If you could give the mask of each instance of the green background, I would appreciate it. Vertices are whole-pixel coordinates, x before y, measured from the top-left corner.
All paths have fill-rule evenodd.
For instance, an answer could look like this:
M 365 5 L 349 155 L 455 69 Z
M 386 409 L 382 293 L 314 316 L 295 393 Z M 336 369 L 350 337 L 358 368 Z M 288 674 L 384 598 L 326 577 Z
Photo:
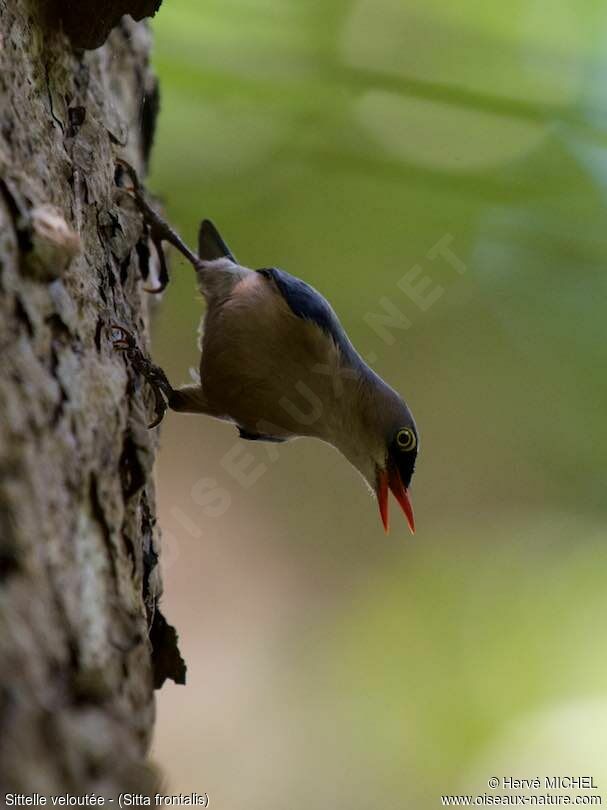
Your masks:
M 605 642 L 606 341 L 607 4 L 517 0 L 507 3 L 375 0 L 307 2 L 292 0 L 165 0 L 153 24 L 162 103 L 149 183 L 172 221 L 191 245 L 201 218 L 211 216 L 241 262 L 253 267 L 277 265 L 310 282 L 329 298 L 358 349 L 407 400 L 418 422 L 422 447 L 412 492 L 418 531 L 412 539 L 393 501 L 391 535 L 384 537 L 374 501 L 355 472 L 331 448 L 309 440 L 286 445 L 272 461 L 263 447 L 236 445 L 268 468 L 252 487 L 242 487 L 227 471 L 224 456 L 235 448 L 235 429 L 207 418 L 170 414 L 164 423 L 158 473 L 166 571 L 164 609 L 179 630 L 189 668 L 187 688 L 168 686 L 161 691 L 155 751 L 174 791 L 206 790 L 216 807 L 439 807 L 441 793 L 485 793 L 489 776 L 533 777 L 580 771 L 607 785 L 607 690 Z M 188 368 L 197 365 L 196 331 L 203 307 L 190 266 L 173 255 L 171 284 L 154 313 L 154 356 L 175 383 L 189 381 Z M 425 312 L 396 285 L 417 264 L 441 297 Z M 382 300 L 411 322 L 387 343 L 369 326 L 368 314 L 382 312 Z M 197 484 L 208 476 L 229 494 L 230 508 L 213 518 L 199 502 Z M 464 269 L 428 254 L 446 236 Z

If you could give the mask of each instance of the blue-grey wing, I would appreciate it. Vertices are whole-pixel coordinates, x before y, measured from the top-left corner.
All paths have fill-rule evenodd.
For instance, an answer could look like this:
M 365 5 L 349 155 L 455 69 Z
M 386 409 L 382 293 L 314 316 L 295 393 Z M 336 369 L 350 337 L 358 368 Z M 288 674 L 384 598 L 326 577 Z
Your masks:
M 298 278 L 278 268 L 265 268 L 258 271 L 267 278 L 272 280 L 291 310 L 298 317 L 313 322 L 327 335 L 332 338 L 345 357 L 350 358 L 355 352 L 333 309 L 323 296 L 311 286 Z

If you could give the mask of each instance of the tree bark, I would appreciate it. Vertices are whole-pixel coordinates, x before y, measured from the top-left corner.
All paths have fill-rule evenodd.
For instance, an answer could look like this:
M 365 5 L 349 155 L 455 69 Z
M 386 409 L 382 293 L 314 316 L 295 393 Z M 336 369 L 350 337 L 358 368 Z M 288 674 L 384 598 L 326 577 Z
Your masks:
M 115 157 L 122 156 L 144 175 L 157 103 L 156 83 L 148 64 L 150 36 L 147 26 L 124 17 L 100 49 L 83 52 L 64 32 L 49 4 L 27 0 L 0 0 L 0 804 L 8 791 L 48 795 L 94 793 L 114 798 L 121 790 L 146 794 L 156 789 L 156 774 L 146 759 L 154 718 L 153 688 L 167 677 L 183 682 L 185 670 L 177 649 L 175 634 L 160 613 L 159 547 L 152 470 L 156 448 L 155 431 L 146 430 L 151 417 L 149 391 L 112 347 L 109 332 L 112 321 L 126 326 L 145 350 L 147 342 L 147 298 L 142 285 L 150 264 L 141 218 L 127 192 L 114 183 Z M 94 15 L 95 3 L 80 2 L 78 7 Z

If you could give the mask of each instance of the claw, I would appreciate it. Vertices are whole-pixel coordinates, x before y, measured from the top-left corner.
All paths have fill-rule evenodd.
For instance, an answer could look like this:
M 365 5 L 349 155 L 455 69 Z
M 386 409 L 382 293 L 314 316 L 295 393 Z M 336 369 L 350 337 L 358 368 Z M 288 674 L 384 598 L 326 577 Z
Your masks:
M 172 388 L 162 369 L 154 365 L 144 357 L 137 345 L 135 339 L 131 333 L 119 324 L 112 322 L 110 328 L 112 333 L 111 338 L 115 350 L 125 352 L 135 370 L 142 375 L 152 390 L 154 395 L 156 416 L 152 423 L 148 425 L 150 429 L 157 426 L 165 415 L 168 405 L 162 393 L 164 389 L 167 398 L 172 392 Z
M 128 162 L 121 158 L 116 158 L 116 164 L 118 164 L 126 174 L 132 183 L 132 187 L 120 186 L 127 190 L 137 194 L 140 191 L 141 185 L 135 170 Z M 118 174 L 116 171 L 115 179 L 117 185 L 121 185 L 120 178 L 119 179 Z
M 123 327 L 115 323 L 110 324 L 110 328 L 113 333 L 118 333 L 118 336 L 112 335 L 111 338 L 114 349 L 121 351 L 126 351 L 132 348 L 136 348 L 136 344 L 134 339 L 130 333 Z
M 147 201 L 143 188 L 133 167 L 123 159 L 119 158 L 115 161 L 129 179 L 132 184 L 130 188 L 122 185 L 120 173 L 116 170 L 115 177 L 116 184 L 133 193 L 134 198 L 143 216 L 144 223 L 149 229 L 149 235 L 156 249 L 160 265 L 159 282 L 158 287 L 146 291 L 155 293 L 162 292 L 169 282 L 169 275 L 162 242 L 168 242 L 186 257 L 196 270 L 200 267 L 200 259 L 188 247 L 174 230 L 154 209 Z
M 160 274 L 158 287 L 153 288 L 144 287 L 144 291 L 152 294 L 162 293 L 169 281 L 169 274 L 162 244 L 163 238 L 170 242 L 173 235 L 169 227 L 152 208 L 145 198 L 144 191 L 134 168 L 127 161 L 117 157 L 116 163 L 128 177 L 131 183 L 130 187 L 122 184 L 122 178 L 116 170 L 115 177 L 116 184 L 133 194 L 135 200 L 143 217 L 145 227 L 156 249 L 160 265 Z
M 150 430 L 158 426 L 161 422 L 164 417 L 166 411 L 166 407 L 164 407 L 164 410 L 157 410 L 156 416 L 154 420 L 146 426 L 150 429 Z

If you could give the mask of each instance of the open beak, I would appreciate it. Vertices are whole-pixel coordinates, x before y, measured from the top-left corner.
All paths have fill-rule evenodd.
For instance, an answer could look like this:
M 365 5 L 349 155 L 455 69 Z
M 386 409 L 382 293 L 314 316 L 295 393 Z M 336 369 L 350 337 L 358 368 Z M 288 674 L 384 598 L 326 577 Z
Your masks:
M 376 491 L 381 518 L 387 534 L 389 530 L 388 501 L 388 491 L 391 491 L 400 505 L 406 517 L 411 533 L 415 534 L 415 525 L 412 505 L 407 490 L 403 484 L 399 473 L 396 468 L 389 464 L 386 470 L 378 470 L 378 483 Z

